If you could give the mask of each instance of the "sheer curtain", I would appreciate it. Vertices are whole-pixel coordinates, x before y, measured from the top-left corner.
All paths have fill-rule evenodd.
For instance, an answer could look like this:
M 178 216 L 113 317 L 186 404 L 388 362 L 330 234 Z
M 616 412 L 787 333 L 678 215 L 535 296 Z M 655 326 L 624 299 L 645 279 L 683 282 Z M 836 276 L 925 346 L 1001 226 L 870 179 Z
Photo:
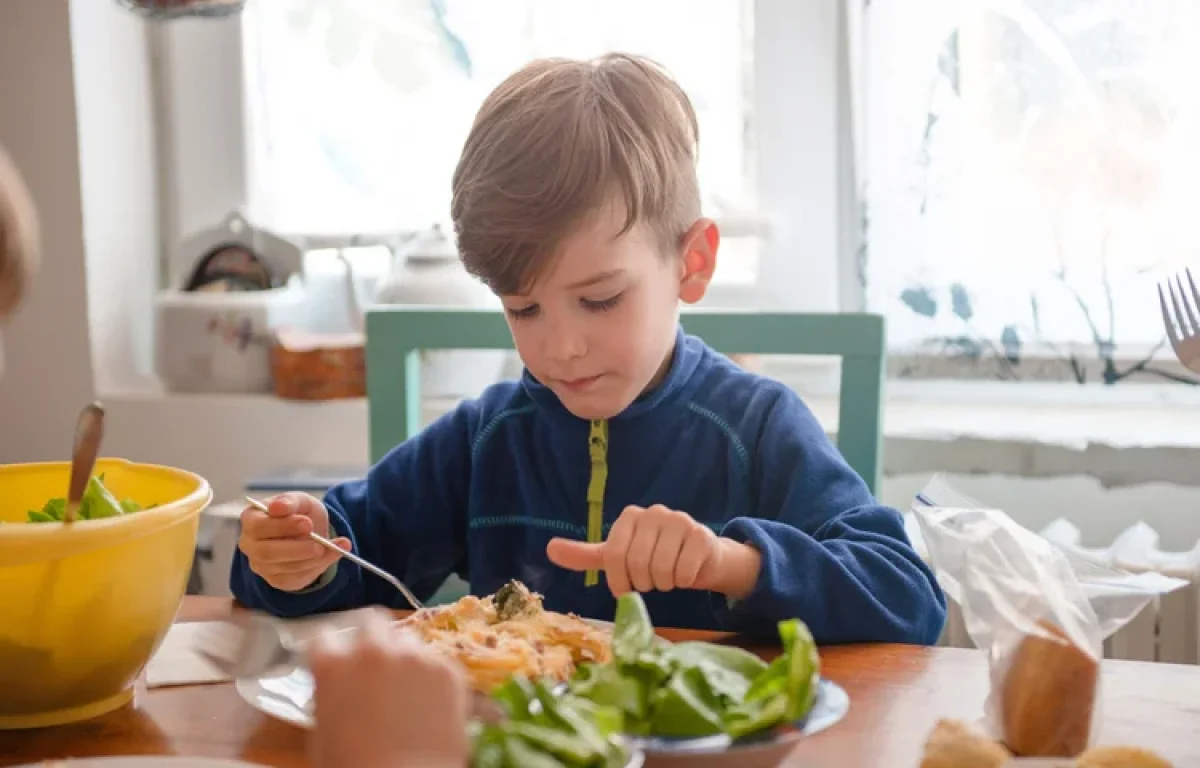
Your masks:
M 1165 368 L 1155 280 L 1196 256 L 1200 242 L 1194 210 L 1200 202 L 1200 92 L 1194 77 L 1200 70 L 1200 2 L 1182 0 L 846 0 L 855 96 L 863 118 L 860 163 L 867 253 L 861 283 L 868 309 L 887 314 L 891 341 L 898 352 L 950 359 L 992 378 L 1023 379 L 1057 369 L 1064 379 L 1112 384 L 1132 376 L 1174 378 Z M 853 52 L 856 28 L 862 44 L 858 56 Z

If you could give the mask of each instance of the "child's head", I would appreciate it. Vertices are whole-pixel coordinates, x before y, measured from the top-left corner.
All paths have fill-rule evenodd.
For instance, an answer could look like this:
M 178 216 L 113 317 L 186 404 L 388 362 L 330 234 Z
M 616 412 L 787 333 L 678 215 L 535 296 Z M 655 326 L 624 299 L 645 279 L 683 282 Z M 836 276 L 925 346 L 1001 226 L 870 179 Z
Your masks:
M 680 300 L 694 303 L 702 298 L 713 273 L 719 237 L 713 221 L 701 217 L 696 164 L 698 133 L 694 110 L 680 87 L 654 63 L 632 56 L 610 55 L 589 61 L 555 59 L 534 61 L 498 85 L 478 112 L 454 176 L 452 212 L 458 247 L 467 269 L 484 280 L 503 301 L 517 350 L 528 370 L 580 418 L 608 418 L 620 412 L 662 375 L 672 350 Z

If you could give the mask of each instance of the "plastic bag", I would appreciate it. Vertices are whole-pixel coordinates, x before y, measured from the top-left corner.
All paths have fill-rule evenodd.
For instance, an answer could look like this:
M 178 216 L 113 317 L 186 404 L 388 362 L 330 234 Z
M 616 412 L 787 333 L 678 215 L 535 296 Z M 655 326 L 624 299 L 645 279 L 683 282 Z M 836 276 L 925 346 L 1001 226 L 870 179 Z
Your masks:
M 1019 757 L 1073 757 L 1092 744 L 1100 716 L 1100 673 L 1104 640 L 1129 622 L 1156 597 L 1183 586 L 1186 582 L 1151 571 L 1135 574 L 1123 571 L 1076 547 L 1054 542 L 1019 525 L 1000 510 L 990 509 L 956 492 L 935 476 L 917 497 L 911 510 L 930 563 L 946 595 L 960 606 L 967 633 L 988 658 L 990 683 L 982 727 Z

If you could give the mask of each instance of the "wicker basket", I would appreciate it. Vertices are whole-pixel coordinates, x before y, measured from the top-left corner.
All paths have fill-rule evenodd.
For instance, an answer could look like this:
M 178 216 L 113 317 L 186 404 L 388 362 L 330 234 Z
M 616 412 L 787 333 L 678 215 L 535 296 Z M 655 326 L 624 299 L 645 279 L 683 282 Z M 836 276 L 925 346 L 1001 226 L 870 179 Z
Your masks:
M 366 397 L 365 365 L 365 340 L 362 334 L 330 335 L 304 333 L 288 330 L 281 330 L 275 334 L 271 349 L 271 367 L 275 394 L 281 398 L 309 401 Z

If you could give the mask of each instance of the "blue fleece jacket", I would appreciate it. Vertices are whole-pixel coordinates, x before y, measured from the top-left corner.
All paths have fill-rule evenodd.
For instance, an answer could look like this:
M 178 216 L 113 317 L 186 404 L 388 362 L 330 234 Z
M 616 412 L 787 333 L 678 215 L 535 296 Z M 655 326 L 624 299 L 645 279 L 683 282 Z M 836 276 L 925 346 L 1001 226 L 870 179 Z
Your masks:
M 779 620 L 799 616 L 821 643 L 872 641 L 934 643 L 942 630 L 946 603 L 933 575 L 911 547 L 898 512 L 878 504 L 795 393 L 778 382 L 745 371 L 681 330 L 666 381 L 608 422 L 608 478 L 602 503 L 605 533 L 626 506 L 659 504 L 686 512 L 722 535 L 754 546 L 762 555 L 762 571 L 752 594 L 735 604 L 718 594 L 690 589 L 643 595 L 655 626 L 727 630 L 774 637 Z M 546 608 L 611 621 L 616 603 L 604 582 L 585 587 L 585 574 L 562 570 L 547 560 L 546 545 L 555 536 L 587 539 L 590 422 L 574 417 L 551 392 L 526 372 L 521 380 L 495 384 L 477 400 L 468 400 L 389 452 L 364 478 L 332 488 L 325 500 L 336 535 L 349 536 L 357 553 L 403 579 L 421 599 L 429 598 L 453 571 L 469 582 L 474 595 L 488 595 L 514 577 L 544 596 Z M 231 570 L 232 591 L 244 605 L 286 617 L 375 604 L 408 607 L 394 588 L 346 560 L 310 591 L 285 594 L 253 574 L 240 551 Z

